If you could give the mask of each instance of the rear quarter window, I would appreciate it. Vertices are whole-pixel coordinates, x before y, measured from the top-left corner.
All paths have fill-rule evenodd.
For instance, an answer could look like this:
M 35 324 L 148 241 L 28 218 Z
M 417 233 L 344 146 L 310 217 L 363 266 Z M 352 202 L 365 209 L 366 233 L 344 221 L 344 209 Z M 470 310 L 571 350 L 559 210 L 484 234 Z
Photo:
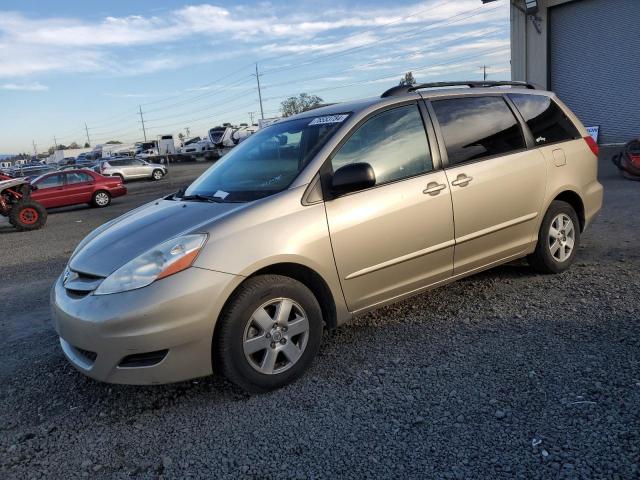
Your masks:
M 520 94 L 509 94 L 509 98 L 513 101 L 531 131 L 535 142 L 538 146 L 581 138 L 578 130 L 572 122 L 565 114 L 563 110 L 549 97 L 540 95 Z

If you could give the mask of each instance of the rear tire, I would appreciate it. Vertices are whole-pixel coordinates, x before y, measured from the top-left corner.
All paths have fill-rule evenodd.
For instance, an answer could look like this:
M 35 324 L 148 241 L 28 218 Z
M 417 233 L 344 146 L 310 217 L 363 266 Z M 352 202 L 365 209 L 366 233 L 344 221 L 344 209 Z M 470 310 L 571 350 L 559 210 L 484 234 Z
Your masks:
M 323 331 L 322 313 L 317 300 L 311 291 L 301 283 L 288 277 L 277 275 L 261 275 L 249 279 L 234 293 L 220 316 L 213 344 L 213 362 L 229 380 L 248 392 L 260 393 L 279 388 L 292 382 L 303 374 L 310 365 L 319 350 Z
M 535 250 L 528 258 L 529 263 L 535 271 L 546 274 L 560 273 L 568 269 L 575 259 L 580 241 L 580 224 L 577 214 L 571 205 L 563 201 L 553 201 L 549 207 L 543 219 L 539 232 L 537 245 Z
M 99 208 L 103 208 L 108 206 L 111 202 L 111 196 L 108 192 L 103 190 L 99 190 L 94 193 L 92 197 L 92 201 L 91 203 L 94 207 Z
M 40 229 L 46 224 L 47 216 L 47 211 L 41 204 L 32 200 L 25 200 L 17 203 L 12 207 L 9 213 L 9 221 L 18 231 L 27 231 Z

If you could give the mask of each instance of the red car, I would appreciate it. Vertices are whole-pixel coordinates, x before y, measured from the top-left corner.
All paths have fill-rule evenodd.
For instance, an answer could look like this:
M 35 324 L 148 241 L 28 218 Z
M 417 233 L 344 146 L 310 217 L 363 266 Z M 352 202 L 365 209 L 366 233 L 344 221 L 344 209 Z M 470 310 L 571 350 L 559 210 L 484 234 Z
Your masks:
M 127 191 L 119 177 L 106 177 L 89 170 L 69 170 L 45 174 L 34 179 L 31 184 L 37 188 L 31 193 L 31 198 L 40 203 L 46 208 L 52 208 L 87 203 L 96 207 L 107 207 L 113 198 L 125 195 Z

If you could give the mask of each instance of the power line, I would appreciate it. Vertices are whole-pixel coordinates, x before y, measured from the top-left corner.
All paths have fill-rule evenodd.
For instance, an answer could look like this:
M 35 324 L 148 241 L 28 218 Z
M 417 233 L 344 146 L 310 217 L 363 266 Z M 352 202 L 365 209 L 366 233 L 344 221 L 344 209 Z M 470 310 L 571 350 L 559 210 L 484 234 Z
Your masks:
M 425 25 L 421 25 L 404 32 L 403 36 L 395 36 L 391 38 L 386 38 L 379 39 L 354 47 L 340 51 L 336 53 L 328 54 L 300 63 L 280 68 L 276 68 L 264 71 L 263 74 L 267 75 L 273 72 L 279 73 L 299 68 L 326 60 L 344 56 L 349 54 L 374 47 L 382 43 L 395 42 L 408 39 L 420 34 L 422 30 L 445 26 L 497 10 L 498 7 L 488 9 L 482 6 L 456 14 L 450 17 Z M 473 14 L 471 15 L 453 20 L 455 17 L 459 17 L 466 14 Z M 449 1 L 442 4 L 450 3 Z
M 253 61 L 252 63 L 245 65 L 234 71 L 228 74 L 223 76 L 208 84 L 202 85 L 198 87 L 194 87 L 195 90 L 205 89 L 214 85 L 223 80 L 227 79 L 252 66 L 253 66 Z M 186 94 L 187 92 L 168 97 L 158 100 L 140 104 L 143 106 L 153 105 L 176 98 L 178 98 Z
M 336 53 L 319 56 L 306 61 L 280 68 L 275 68 L 260 72 L 255 63 L 256 79 L 259 86 L 258 94 L 261 108 L 261 116 L 264 117 L 263 99 L 261 93 L 260 76 L 267 74 L 292 70 L 333 58 L 344 56 L 370 48 L 377 45 L 392 42 L 397 42 L 421 34 L 425 30 L 439 27 L 465 20 L 481 14 L 490 13 L 498 8 L 486 9 L 480 7 L 475 9 L 464 11 L 441 20 L 430 23 L 426 25 L 422 24 L 414 28 L 405 31 L 399 36 L 395 35 L 391 38 L 383 37 L 371 42 L 344 50 Z M 217 95 L 221 92 L 251 81 L 248 79 L 242 82 L 237 82 L 196 95 L 181 102 L 166 105 L 147 111 L 146 113 L 165 110 L 177 105 L 182 106 L 188 103 L 192 103 L 206 97 Z M 102 136 L 107 135 L 108 132 L 101 131 L 105 126 L 118 123 L 122 127 L 122 121 L 116 119 L 131 115 L 132 111 L 109 117 L 109 118 L 89 128 L 85 122 L 85 128 L 82 134 L 86 134 L 89 141 L 89 130 Z M 144 135 L 146 136 L 145 126 L 141 106 L 161 104 L 173 99 L 184 97 L 185 93 L 179 94 L 139 105 L 139 111 Z M 374 32 L 393 24 L 398 23 L 408 18 L 436 8 L 450 2 L 442 2 L 438 4 L 377 27 Z M 230 78 L 237 75 L 250 65 L 245 65 L 221 77 L 214 82 L 200 87 L 204 88 L 214 85 L 221 80 Z M 306 78 L 278 84 L 278 88 L 295 82 L 316 80 L 319 78 Z M 153 120 L 190 115 L 194 111 L 189 111 L 182 114 L 162 117 Z M 339 86 L 316 90 L 320 91 L 331 90 L 361 83 L 357 82 L 343 86 Z M 264 62 L 282 58 L 278 56 L 260 60 Z M 365 31 L 358 34 L 362 35 L 368 33 Z M 473 13 L 482 9 L 481 13 Z M 151 128 L 163 128 L 160 126 Z
M 147 123 L 151 122 L 152 123 L 156 121 L 174 118 L 182 117 L 186 115 L 191 115 L 194 113 L 207 110 L 231 102 L 239 100 L 239 95 L 253 93 L 250 89 L 239 94 L 235 94 L 229 97 L 225 97 L 220 101 L 219 101 L 214 104 L 210 104 L 197 109 L 186 112 L 164 116 L 163 117 L 149 118 L 147 116 Z

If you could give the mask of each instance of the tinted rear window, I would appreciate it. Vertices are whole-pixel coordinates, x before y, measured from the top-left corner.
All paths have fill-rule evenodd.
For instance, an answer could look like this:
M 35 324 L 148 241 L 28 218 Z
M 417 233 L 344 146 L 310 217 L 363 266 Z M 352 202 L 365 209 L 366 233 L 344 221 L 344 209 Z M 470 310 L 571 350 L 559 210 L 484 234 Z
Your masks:
M 579 132 L 570 119 L 566 116 L 562 110 L 551 98 L 539 95 L 517 94 L 509 94 L 509 96 L 519 110 L 530 129 L 534 138 L 536 145 L 542 145 L 580 138 Z
M 525 148 L 525 144 L 521 129 L 514 115 L 504 99 L 499 95 L 489 97 L 468 97 L 439 100 L 432 102 L 438 122 L 442 131 L 450 165 L 454 165 L 491 156 L 500 155 Z

